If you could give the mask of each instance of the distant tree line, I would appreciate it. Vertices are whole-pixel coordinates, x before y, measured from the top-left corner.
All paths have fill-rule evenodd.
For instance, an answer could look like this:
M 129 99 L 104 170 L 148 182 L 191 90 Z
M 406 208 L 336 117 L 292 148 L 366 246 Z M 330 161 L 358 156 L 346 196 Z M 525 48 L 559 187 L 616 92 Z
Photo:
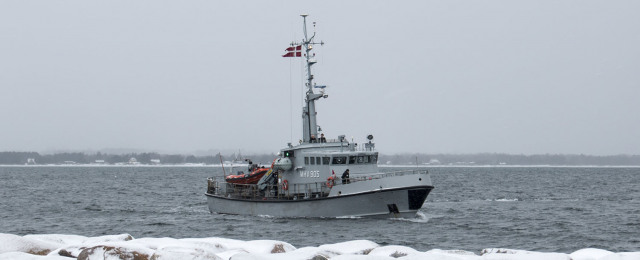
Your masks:
M 578 154 L 541 154 L 531 155 L 515 154 L 493 153 L 478 153 L 474 154 L 406 154 L 384 155 L 379 155 L 379 164 L 418 164 L 422 165 L 426 164 L 435 165 L 555 165 L 559 166 L 564 165 L 573 165 L 577 166 L 592 165 L 600 165 L 604 166 L 608 165 L 623 166 L 640 166 L 640 155 L 613 155 L 601 156 Z
M 532 165 L 574 165 L 578 166 L 591 165 L 640 166 L 640 155 L 617 155 L 601 156 L 578 154 L 553 154 L 523 155 L 495 153 L 460 154 L 436 154 L 406 153 L 390 155 L 380 154 L 378 160 L 378 164 L 407 165 Z M 110 164 L 124 164 L 129 163 L 133 157 L 137 163 L 144 164 L 190 164 L 219 164 L 222 156 L 222 161 L 241 161 L 245 159 L 251 159 L 254 163 L 269 164 L 276 158 L 277 154 L 251 154 L 244 156 L 240 154 L 214 155 L 199 156 L 191 155 L 150 153 L 128 153 L 124 154 L 92 153 L 68 153 L 40 154 L 36 152 L 0 152 L 0 165 L 23 165 L 32 162 L 36 164 L 66 164 L 70 163 L 85 164 L 99 163 Z
M 36 152 L 0 152 L 0 165 L 22 165 L 30 163 L 31 158 L 35 164 L 67 164 L 71 163 L 78 164 L 94 164 L 98 163 L 111 164 L 123 164 L 130 163 L 133 157 L 138 164 L 156 164 L 157 161 L 161 164 L 186 164 L 190 163 L 197 164 L 220 164 L 221 156 L 223 161 L 241 161 L 247 158 L 251 159 L 255 163 L 269 164 L 276 158 L 276 154 L 264 154 L 243 156 L 238 154 L 197 156 L 193 155 L 170 154 L 148 153 L 107 154 L 99 152 L 90 154 L 82 153 L 68 153 L 40 154 Z

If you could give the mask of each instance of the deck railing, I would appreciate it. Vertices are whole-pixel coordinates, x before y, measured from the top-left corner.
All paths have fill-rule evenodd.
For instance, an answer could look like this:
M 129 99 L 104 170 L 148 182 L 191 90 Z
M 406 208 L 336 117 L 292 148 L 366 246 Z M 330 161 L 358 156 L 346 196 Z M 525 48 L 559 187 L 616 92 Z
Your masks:
M 256 184 L 237 184 L 225 182 L 223 178 L 221 176 L 208 178 L 207 193 L 231 198 L 257 200 L 286 200 L 315 199 L 329 196 L 331 189 L 326 182 L 319 182 L 296 184 L 290 184 L 286 187 L 281 183 L 274 185 L 268 185 L 260 187 Z M 428 170 L 405 170 L 401 171 L 397 171 L 372 174 L 352 174 L 348 181 L 351 183 L 400 176 L 418 174 L 427 174 Z M 339 177 L 332 185 L 344 185 Z
M 424 169 L 414 169 L 410 170 L 404 170 L 398 171 L 384 172 L 372 174 L 351 174 L 350 178 L 350 182 L 365 181 L 376 179 L 381 179 L 391 177 L 408 175 L 421 174 L 428 174 L 428 170 Z
M 230 198 L 236 198 L 258 200 L 286 200 L 309 199 L 319 198 L 328 196 L 331 189 L 327 186 L 325 182 L 321 182 L 298 184 L 291 184 L 286 187 L 282 184 L 272 185 L 265 185 L 263 190 L 256 184 L 240 184 L 228 183 L 223 181 L 219 181 L 215 178 L 208 178 L 208 188 L 207 193 L 211 194 L 220 195 Z

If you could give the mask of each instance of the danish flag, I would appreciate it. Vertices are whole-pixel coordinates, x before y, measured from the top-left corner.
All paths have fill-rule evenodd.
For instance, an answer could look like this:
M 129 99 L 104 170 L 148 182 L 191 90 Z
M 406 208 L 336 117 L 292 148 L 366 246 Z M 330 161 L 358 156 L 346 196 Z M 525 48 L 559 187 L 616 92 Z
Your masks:
M 303 46 L 299 45 L 297 46 L 293 46 L 286 49 L 287 53 L 281 57 L 300 57 L 302 56 L 301 47 Z

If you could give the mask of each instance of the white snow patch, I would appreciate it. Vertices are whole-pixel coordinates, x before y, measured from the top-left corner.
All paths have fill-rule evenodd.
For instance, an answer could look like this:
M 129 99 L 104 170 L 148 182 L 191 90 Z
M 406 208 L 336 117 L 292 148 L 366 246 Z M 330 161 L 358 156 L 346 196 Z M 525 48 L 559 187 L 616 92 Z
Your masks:
M 163 247 L 155 251 L 151 257 L 151 259 L 158 260 L 169 260 L 173 259 L 190 260 L 222 260 L 222 258 L 216 254 L 215 250 L 207 250 L 206 248 L 192 247 L 168 246 L 163 246 Z
M 35 255 L 27 253 L 21 252 L 9 252 L 7 253 L 0 253 L 0 260 L 69 260 L 73 258 L 71 258 L 60 256 L 52 256 L 46 255 L 48 256 Z
M 599 260 L 636 260 L 640 259 L 640 252 L 623 252 L 619 253 L 615 253 L 607 255 L 598 259 Z
M 397 246 L 391 245 L 393 246 L 386 246 L 374 248 L 368 255 L 373 256 L 389 256 L 397 258 L 400 257 L 419 254 L 420 252 L 412 248 L 403 246 Z
M 338 256 L 332 257 L 331 260 L 395 260 L 398 258 L 395 258 L 387 256 L 379 256 L 359 255 L 340 255 Z
M 242 253 L 233 255 L 233 260 L 286 260 L 309 259 L 333 259 L 332 256 L 335 256 L 335 254 L 328 252 L 322 250 L 316 247 L 305 247 L 292 251 L 284 253 L 270 254 L 258 254 Z
M 45 255 L 54 250 L 58 248 L 60 244 L 53 243 L 39 240 L 31 238 L 18 236 L 17 235 L 0 233 L 0 253 L 15 252 L 20 252 L 29 253 L 35 255 Z
M 232 256 L 233 258 L 234 256 L 234 260 L 236 260 L 236 256 L 241 256 L 248 253 L 246 250 L 242 249 L 233 249 L 220 253 L 217 254 L 217 255 L 224 260 L 230 260 Z M 241 259 L 242 257 L 238 258 Z
M 52 243 L 62 246 L 64 245 L 75 244 L 81 244 L 85 242 L 89 238 L 84 236 L 73 235 L 57 234 L 37 234 L 33 235 L 25 235 L 24 238 L 29 238 Z
M 612 254 L 613 254 L 613 252 L 601 249 L 591 248 L 584 248 L 586 249 L 581 249 L 574 252 L 570 254 L 570 257 L 574 260 L 597 260 L 607 255 Z
M 481 251 L 483 259 L 500 260 L 534 260 L 538 259 L 557 260 L 572 260 L 568 254 L 558 253 L 550 253 L 519 250 L 512 249 L 494 248 L 484 249 Z
M 380 247 L 377 243 L 367 240 L 355 240 L 353 241 L 349 241 L 340 243 L 323 245 L 319 247 L 320 249 L 335 253 L 341 255 L 345 254 L 358 255 L 365 255 L 375 248 Z

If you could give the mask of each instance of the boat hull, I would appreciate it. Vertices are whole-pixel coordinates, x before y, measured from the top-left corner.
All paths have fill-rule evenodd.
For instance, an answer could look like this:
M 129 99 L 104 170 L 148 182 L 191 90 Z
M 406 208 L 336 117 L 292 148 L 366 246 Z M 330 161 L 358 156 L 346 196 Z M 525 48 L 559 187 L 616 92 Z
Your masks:
M 210 213 L 246 215 L 263 215 L 277 217 L 324 217 L 328 218 L 341 217 L 407 218 L 414 217 L 426 199 L 433 186 L 414 186 L 408 187 L 373 190 L 365 192 L 320 198 L 291 200 L 253 200 L 232 198 L 206 193 Z

